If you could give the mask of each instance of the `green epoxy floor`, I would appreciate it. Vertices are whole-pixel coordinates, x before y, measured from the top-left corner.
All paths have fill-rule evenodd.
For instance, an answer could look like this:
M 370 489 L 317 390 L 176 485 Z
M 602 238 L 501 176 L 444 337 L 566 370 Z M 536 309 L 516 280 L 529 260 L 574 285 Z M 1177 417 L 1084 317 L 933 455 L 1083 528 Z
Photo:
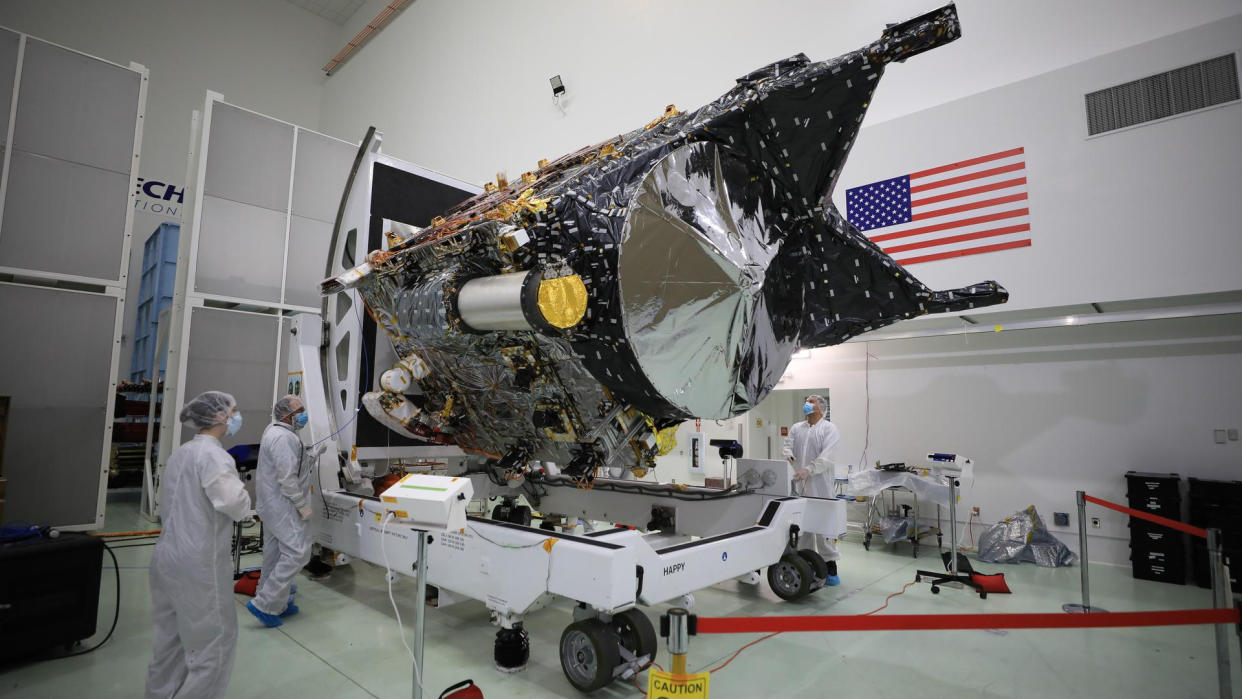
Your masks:
M 1217 697 L 1216 653 L 1211 627 L 1170 627 L 1151 629 L 1124 629 L 784 634 L 752 647 L 711 678 L 712 697 L 851 697 L 918 699 L 974 697 Z M 265 629 L 242 608 L 246 598 L 238 596 L 240 636 L 229 697 L 332 697 L 338 699 L 411 696 L 411 666 L 398 635 L 381 568 L 358 562 L 322 581 L 298 580 L 300 614 L 278 629 Z M 532 649 L 529 667 L 516 675 L 501 675 L 490 663 L 495 630 L 483 605 L 474 601 L 428 611 L 426 642 L 426 697 L 438 697 L 442 689 L 464 678 L 473 678 L 489 699 L 508 697 L 579 697 L 561 673 L 555 645 L 570 617 L 570 604 L 562 601 L 527 617 Z M 0 696 L 15 699 L 38 697 L 136 697 L 142 694 L 151 636 L 147 570 L 150 546 L 119 549 L 122 615 L 113 638 L 100 650 L 82 657 L 0 666 Z M 766 587 L 727 582 L 696 593 L 696 612 L 702 615 L 858 614 L 874 609 L 935 559 L 928 550 L 916 561 L 907 546 L 863 548 L 855 541 L 842 544 L 842 586 L 819 591 L 800 603 L 782 603 Z M 991 595 L 985 601 L 957 589 L 933 596 L 926 585 L 914 585 L 881 613 L 1055 612 L 1078 596 L 1079 569 L 1043 569 L 1028 565 L 979 567 L 1005 573 L 1014 595 Z M 1210 607 L 1208 590 L 1133 580 L 1127 567 L 1092 565 L 1093 602 L 1113 611 Z M 691 642 L 690 666 L 697 670 L 716 666 L 738 648 L 759 635 L 699 636 Z M 138 514 L 136 500 L 113 498 L 108 505 L 107 530 L 148 529 Z M 110 559 L 106 559 L 100 606 L 100 636 L 110 625 L 115 591 Z M 403 580 L 396 590 L 406 629 L 413 614 L 413 581 Z M 615 684 L 594 694 L 599 697 L 639 697 L 633 685 Z M 1230 635 L 1235 694 L 1242 691 L 1237 639 Z M 243 565 L 258 565 L 258 556 L 249 556 Z M 654 619 L 667 605 L 648 610 Z M 658 660 L 668 668 L 667 651 Z

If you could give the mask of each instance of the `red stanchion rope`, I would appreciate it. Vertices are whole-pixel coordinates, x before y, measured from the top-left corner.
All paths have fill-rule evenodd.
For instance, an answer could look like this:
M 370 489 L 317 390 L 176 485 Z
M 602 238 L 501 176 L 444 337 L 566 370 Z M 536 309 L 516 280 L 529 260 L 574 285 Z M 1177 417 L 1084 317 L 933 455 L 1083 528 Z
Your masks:
M 800 632 L 956 630 L 1007 629 L 1103 628 L 1190 625 L 1238 624 L 1241 617 L 1237 608 L 1205 609 L 1089 614 L 1033 613 L 920 615 L 840 616 L 800 616 L 697 618 L 697 634 Z
M 1205 529 L 1150 513 L 1141 511 L 1084 494 L 1084 500 L 1128 515 L 1137 518 L 1145 520 L 1199 537 L 1206 539 L 1207 533 Z

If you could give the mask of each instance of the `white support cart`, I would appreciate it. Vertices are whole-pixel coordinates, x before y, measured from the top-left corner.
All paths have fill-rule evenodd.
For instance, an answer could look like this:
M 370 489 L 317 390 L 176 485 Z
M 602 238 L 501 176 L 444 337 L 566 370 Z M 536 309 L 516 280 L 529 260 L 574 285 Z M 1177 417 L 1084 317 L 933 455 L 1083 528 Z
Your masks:
M 581 534 L 495 518 L 470 517 L 462 528 L 430 537 L 425 561 L 420 561 L 416 529 L 399 523 L 385 526 L 384 515 L 393 505 L 367 492 L 375 464 L 353 458 L 358 452 L 339 441 L 332 426 L 349 419 L 331 409 L 319 357 L 325 326 L 318 316 L 306 314 L 292 318 L 290 369 L 301 373 L 314 459 L 312 536 L 322 557 L 340 566 L 356 558 L 411 576 L 425 562 L 428 603 L 439 607 L 472 599 L 487 605 L 498 628 L 494 659 L 501 670 L 516 671 L 525 666 L 531 644 L 522 619 L 560 597 L 575 602 L 575 613 L 561 637 L 559 653 L 566 679 L 581 692 L 595 691 L 617 679 L 628 680 L 655 656 L 655 627 L 637 607 L 675 600 L 690 602 L 694 591 L 735 578 L 754 583 L 766 567 L 775 593 L 789 600 L 803 597 L 822 587 L 827 573 L 807 561 L 808 554 L 795 549 L 800 530 L 838 538 L 846 527 L 843 501 L 773 494 L 765 489 L 723 490 L 597 478 L 589 491 L 549 478 L 537 507 L 572 519 L 632 523 L 642 527 L 659 520 L 661 528 L 643 531 L 633 526 L 617 526 Z M 407 460 L 461 458 L 466 454 L 451 446 L 406 446 L 389 455 Z M 508 485 L 498 486 L 481 473 L 467 474 L 476 501 L 516 495 Z M 781 461 L 738 460 L 739 472 L 788 467 Z

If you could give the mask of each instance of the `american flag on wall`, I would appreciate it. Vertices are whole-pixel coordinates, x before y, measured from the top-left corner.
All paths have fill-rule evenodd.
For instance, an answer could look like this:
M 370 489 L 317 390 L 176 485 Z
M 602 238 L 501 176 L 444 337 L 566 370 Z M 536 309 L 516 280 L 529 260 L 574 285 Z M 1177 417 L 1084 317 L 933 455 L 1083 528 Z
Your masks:
M 870 231 L 868 237 L 900 264 L 904 265 L 1031 246 L 1024 149 L 1019 147 L 848 189 L 846 193 L 847 219 L 862 232 Z

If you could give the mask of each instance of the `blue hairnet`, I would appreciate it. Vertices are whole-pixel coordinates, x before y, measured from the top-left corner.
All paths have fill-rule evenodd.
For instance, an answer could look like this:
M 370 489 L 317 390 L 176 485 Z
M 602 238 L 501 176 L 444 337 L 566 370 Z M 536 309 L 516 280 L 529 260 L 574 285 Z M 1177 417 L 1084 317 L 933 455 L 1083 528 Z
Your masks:
M 291 394 L 284 396 L 277 401 L 273 409 L 273 418 L 277 421 L 281 421 L 303 407 L 303 403 L 299 397 Z
M 236 401 L 232 395 L 218 391 L 207 391 L 200 394 L 185 404 L 180 413 L 179 417 L 181 422 L 200 430 L 208 429 L 227 422 L 229 414 L 236 406 Z

